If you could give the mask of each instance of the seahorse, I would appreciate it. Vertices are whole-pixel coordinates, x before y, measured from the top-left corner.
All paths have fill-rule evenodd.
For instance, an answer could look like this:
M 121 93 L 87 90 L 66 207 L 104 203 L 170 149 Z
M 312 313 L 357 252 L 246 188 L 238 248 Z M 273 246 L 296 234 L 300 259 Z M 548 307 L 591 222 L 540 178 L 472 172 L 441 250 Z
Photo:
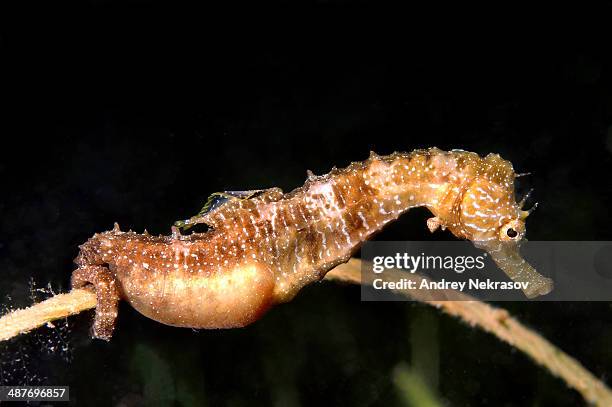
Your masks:
M 274 305 L 290 301 L 304 286 L 321 279 L 335 266 L 348 260 L 365 240 L 411 208 L 426 207 L 434 214 L 427 222 L 429 230 L 447 229 L 458 238 L 467 239 L 488 252 L 500 268 L 513 280 L 530 283 L 524 293 L 528 298 L 546 294 L 552 290 L 552 280 L 541 275 L 520 256 L 519 245 L 525 234 L 525 221 L 530 212 L 522 209 L 523 202 L 516 203 L 514 189 L 515 173 L 511 163 L 494 154 L 481 157 L 475 153 L 460 150 L 444 151 L 434 147 L 406 153 L 397 152 L 387 156 L 370 155 L 368 159 L 317 177 L 309 171 L 304 185 L 288 193 L 276 188 L 240 193 L 222 193 L 225 202 L 212 202 L 202 213 L 178 224 L 182 227 L 205 223 L 210 229 L 202 233 L 184 234 L 174 225 L 169 236 L 155 236 L 121 231 L 117 225 L 110 231 L 96 234 L 80 247 L 71 281 L 73 287 L 91 287 L 98 296 L 92 332 L 93 337 L 109 340 L 113 333 L 120 299 L 126 300 L 141 314 L 167 325 L 207 329 L 243 327 L 257 320 Z

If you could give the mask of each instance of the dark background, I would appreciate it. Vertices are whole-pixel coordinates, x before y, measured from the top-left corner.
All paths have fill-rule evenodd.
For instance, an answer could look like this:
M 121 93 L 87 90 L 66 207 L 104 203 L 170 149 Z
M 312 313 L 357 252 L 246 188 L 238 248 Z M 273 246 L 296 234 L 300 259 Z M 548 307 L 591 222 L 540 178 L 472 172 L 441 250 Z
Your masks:
M 495 151 L 511 161 L 518 172 L 533 172 L 517 184 L 519 194 L 535 186 L 532 201 L 541 205 L 527 222 L 530 240 L 611 240 L 612 82 L 609 47 L 551 33 L 518 41 L 518 22 L 492 31 L 497 19 L 471 36 L 458 36 L 472 24 L 459 19 L 457 29 L 437 20 L 421 28 L 413 25 L 422 15 L 364 3 L 322 2 L 289 9 L 283 2 L 254 7 L 231 3 L 223 10 L 163 3 L 94 1 L 64 5 L 62 9 L 28 3 L 23 9 L 0 12 L 1 91 L 0 234 L 0 301 L 10 308 L 30 304 L 30 284 L 65 292 L 79 245 L 94 233 L 110 229 L 116 220 L 125 229 L 167 234 L 173 221 L 195 215 L 211 192 L 278 186 L 288 191 L 304 183 L 307 168 L 319 174 L 367 157 L 371 149 L 381 154 L 435 146 L 444 149 L 459 148 L 484 154 Z M 196 331 L 164 326 L 143 317 L 124 303 L 112 342 L 92 341 L 88 335 L 92 312 L 0 345 L 0 384 L 69 384 L 74 405 L 338 405 L 369 406 L 408 405 L 394 381 L 401 365 L 446 405 L 580 405 L 580 396 L 516 351 L 491 336 L 416 303 L 360 303 L 359 288 L 323 283 L 306 288 L 293 302 L 274 309 L 258 323 L 238 331 Z M 612 369 L 611 305 L 607 303 L 503 303 L 505 307 L 583 363 L 599 377 L 607 380 Z M 444 239 L 450 235 L 430 236 L 425 227 L 426 210 L 414 210 L 376 236 L 379 240 Z

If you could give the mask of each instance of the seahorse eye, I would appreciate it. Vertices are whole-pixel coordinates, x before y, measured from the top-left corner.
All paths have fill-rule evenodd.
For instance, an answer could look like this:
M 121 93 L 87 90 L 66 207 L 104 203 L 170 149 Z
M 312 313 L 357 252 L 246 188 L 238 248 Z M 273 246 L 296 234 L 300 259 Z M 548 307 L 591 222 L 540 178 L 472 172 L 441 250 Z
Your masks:
M 507 236 L 511 238 L 514 238 L 518 236 L 518 232 L 512 228 L 508 228 L 506 232 Z

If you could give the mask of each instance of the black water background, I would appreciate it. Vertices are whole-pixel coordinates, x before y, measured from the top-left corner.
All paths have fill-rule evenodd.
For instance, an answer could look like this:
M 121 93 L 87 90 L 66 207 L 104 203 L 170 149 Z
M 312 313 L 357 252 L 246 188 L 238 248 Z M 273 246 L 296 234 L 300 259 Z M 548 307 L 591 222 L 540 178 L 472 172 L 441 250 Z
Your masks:
M 131 3 L 95 2 L 71 5 L 61 10 L 41 5 L 20 22 L 4 12 L 0 43 L 2 58 L 2 142 L 0 168 L 0 293 L 5 304 L 15 307 L 29 304 L 29 281 L 66 291 L 78 244 L 117 221 L 123 228 L 167 234 L 173 221 L 195 214 L 211 192 L 279 186 L 287 191 L 304 183 L 306 168 L 319 174 L 367 157 L 370 149 L 382 154 L 425 147 L 460 148 L 485 154 L 493 151 L 512 161 L 518 172 L 533 172 L 517 186 L 521 193 L 534 186 L 533 200 L 541 203 L 527 225 L 532 240 L 611 240 L 612 72 L 607 49 L 589 41 L 571 44 L 560 38 L 517 42 L 512 34 L 491 40 L 487 31 L 465 40 L 449 35 L 434 36 L 435 29 L 410 31 L 408 22 L 389 22 L 361 8 L 358 19 L 348 18 L 344 4 L 318 4 L 277 20 L 271 14 L 276 7 L 248 8 L 241 18 L 233 8 L 219 12 L 144 1 Z M 291 303 L 275 309 L 260 322 L 243 330 L 198 332 L 159 325 L 122 305 L 116 336 L 109 344 L 87 338 L 91 313 L 70 319 L 70 333 L 43 332 L 34 339 L 23 337 L 2 346 L 3 382 L 13 384 L 45 377 L 44 384 L 70 384 L 75 405 L 129 404 L 210 405 L 402 405 L 390 376 L 398 362 L 413 363 L 417 352 L 436 353 L 436 391 L 452 405 L 577 405 L 581 397 L 520 354 L 494 338 L 420 305 L 359 302 L 359 288 L 319 284 L 306 289 Z M 610 303 L 515 304 L 503 305 L 590 368 L 599 377 L 607 378 L 612 368 Z M 413 211 L 376 237 L 383 240 L 432 239 L 425 227 L 426 211 Z M 420 349 L 410 340 L 418 326 L 411 322 L 427 314 L 435 332 L 428 349 Z M 68 353 L 47 350 L 68 340 Z M 14 360 L 30 356 L 25 366 Z

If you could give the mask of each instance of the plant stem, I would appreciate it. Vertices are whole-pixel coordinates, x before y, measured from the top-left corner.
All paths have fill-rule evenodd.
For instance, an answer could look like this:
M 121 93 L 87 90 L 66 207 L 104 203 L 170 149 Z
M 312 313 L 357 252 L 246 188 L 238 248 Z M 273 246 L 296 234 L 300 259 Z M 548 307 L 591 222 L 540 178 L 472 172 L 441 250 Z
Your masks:
M 396 290 L 397 293 L 417 301 L 431 305 L 450 315 L 457 317 L 473 327 L 477 327 L 496 336 L 500 339 L 531 357 L 538 364 L 546 368 L 554 375 L 564 380 L 567 385 L 580 393 L 587 402 L 600 406 L 612 406 L 612 393 L 609 388 L 576 360 L 562 351 L 536 332 L 527 328 L 505 310 L 489 305 L 463 293 L 450 290 L 446 292 L 448 300 L 444 301 L 436 300 L 431 300 L 431 294 L 423 290 Z M 372 285 L 372 273 L 362 273 L 368 280 L 362 280 L 361 268 L 363 263 L 357 259 L 351 259 L 349 262 L 338 266 L 326 275 L 326 279 L 356 284 Z M 412 274 L 396 270 L 387 270 L 376 278 L 383 278 L 387 281 L 397 281 L 408 278 L 414 280 L 417 284 L 425 278 L 416 274 Z

